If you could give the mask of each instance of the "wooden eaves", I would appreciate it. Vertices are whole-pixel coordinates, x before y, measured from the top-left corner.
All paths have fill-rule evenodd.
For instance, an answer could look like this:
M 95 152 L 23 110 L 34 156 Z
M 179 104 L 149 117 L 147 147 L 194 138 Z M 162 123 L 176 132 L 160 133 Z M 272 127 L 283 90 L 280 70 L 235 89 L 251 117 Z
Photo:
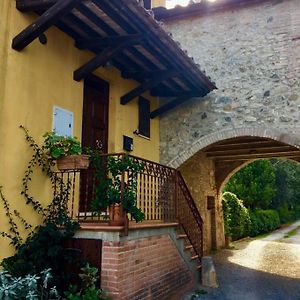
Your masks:
M 36 12 L 39 16 L 35 22 L 27 27 L 13 39 L 12 47 L 16 50 L 20 51 L 41 35 L 50 27 L 55 25 L 75 40 L 75 46 L 80 49 L 86 49 L 95 53 L 95 57 L 74 71 L 73 78 L 78 81 L 84 78 L 101 66 L 111 63 L 120 70 L 123 78 L 131 78 L 139 82 L 138 86 L 131 91 L 121 97 L 120 102 L 125 105 L 148 90 L 153 96 L 175 98 L 166 104 L 161 100 L 162 106 L 150 114 L 152 118 L 164 113 L 192 97 L 203 97 L 217 87 L 194 62 L 179 46 L 168 33 L 163 30 L 158 22 L 154 20 L 152 13 L 146 10 L 134 0 L 16 0 L 17 8 L 23 12 Z

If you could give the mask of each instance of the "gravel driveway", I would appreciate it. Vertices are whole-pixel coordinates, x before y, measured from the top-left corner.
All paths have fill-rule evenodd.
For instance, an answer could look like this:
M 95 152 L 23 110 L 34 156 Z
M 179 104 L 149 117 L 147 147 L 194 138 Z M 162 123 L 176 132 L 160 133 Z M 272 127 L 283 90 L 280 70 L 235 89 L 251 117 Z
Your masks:
M 258 239 L 248 239 L 233 243 L 234 250 L 222 250 L 213 255 L 219 286 L 217 289 L 209 289 L 199 286 L 198 289 L 207 291 L 207 295 L 201 295 L 192 297 L 194 293 L 188 293 L 182 300 L 199 299 L 238 300 L 300 300 L 300 228 L 300 220 L 290 226 L 276 231 L 264 238 Z M 287 233 L 294 229 L 298 229 L 296 235 L 289 237 L 285 237 Z

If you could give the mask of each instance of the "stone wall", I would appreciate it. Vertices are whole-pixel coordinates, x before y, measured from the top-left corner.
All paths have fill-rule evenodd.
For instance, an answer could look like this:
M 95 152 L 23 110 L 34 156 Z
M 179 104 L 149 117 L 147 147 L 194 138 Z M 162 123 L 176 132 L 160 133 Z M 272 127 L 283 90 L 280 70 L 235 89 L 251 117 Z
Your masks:
M 215 172 L 215 164 L 210 160 L 206 159 L 205 153 L 199 152 L 183 164 L 179 168 L 185 180 L 202 217 L 204 226 L 203 231 L 203 236 L 204 252 L 209 254 L 210 250 L 219 248 L 224 245 L 224 236 L 222 212 L 222 208 L 218 199 L 218 193 L 214 178 Z M 215 199 L 214 208 L 208 209 L 207 200 L 209 196 Z
M 165 29 L 172 32 L 174 39 L 179 41 L 183 47 L 201 66 L 217 85 L 218 89 L 202 99 L 194 99 L 173 110 L 161 118 L 161 161 L 167 164 L 203 137 L 213 133 L 247 127 L 266 128 L 279 130 L 283 133 L 300 134 L 300 128 L 300 33 L 300 0 L 274 1 L 276 0 L 252 6 L 225 11 L 216 12 L 202 16 L 196 16 L 165 23 Z

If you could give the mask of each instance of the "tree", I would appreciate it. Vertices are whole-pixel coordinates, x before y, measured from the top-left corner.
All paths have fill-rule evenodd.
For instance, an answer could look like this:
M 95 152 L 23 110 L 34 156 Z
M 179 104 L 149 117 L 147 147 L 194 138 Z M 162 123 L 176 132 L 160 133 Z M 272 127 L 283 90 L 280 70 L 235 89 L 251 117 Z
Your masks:
M 233 175 L 225 186 L 224 191 L 228 191 L 235 194 L 240 199 L 242 199 L 246 207 L 252 209 L 265 209 L 269 208 L 273 198 L 276 194 L 276 181 L 275 168 L 270 160 L 258 160 L 252 163 L 251 163 Z

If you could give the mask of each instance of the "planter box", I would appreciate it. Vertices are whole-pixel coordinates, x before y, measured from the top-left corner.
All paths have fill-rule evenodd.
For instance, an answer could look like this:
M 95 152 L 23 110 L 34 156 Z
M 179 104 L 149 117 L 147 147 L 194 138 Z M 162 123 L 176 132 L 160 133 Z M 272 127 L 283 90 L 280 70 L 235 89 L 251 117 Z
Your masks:
M 72 155 L 63 157 L 57 159 L 57 168 L 62 171 L 69 170 L 87 169 L 89 166 L 89 155 Z
M 121 206 L 121 205 L 116 203 L 116 204 L 111 205 L 109 208 L 109 216 L 110 220 L 109 221 L 109 225 L 114 226 L 123 226 L 124 224 L 124 217 L 123 210 Z

